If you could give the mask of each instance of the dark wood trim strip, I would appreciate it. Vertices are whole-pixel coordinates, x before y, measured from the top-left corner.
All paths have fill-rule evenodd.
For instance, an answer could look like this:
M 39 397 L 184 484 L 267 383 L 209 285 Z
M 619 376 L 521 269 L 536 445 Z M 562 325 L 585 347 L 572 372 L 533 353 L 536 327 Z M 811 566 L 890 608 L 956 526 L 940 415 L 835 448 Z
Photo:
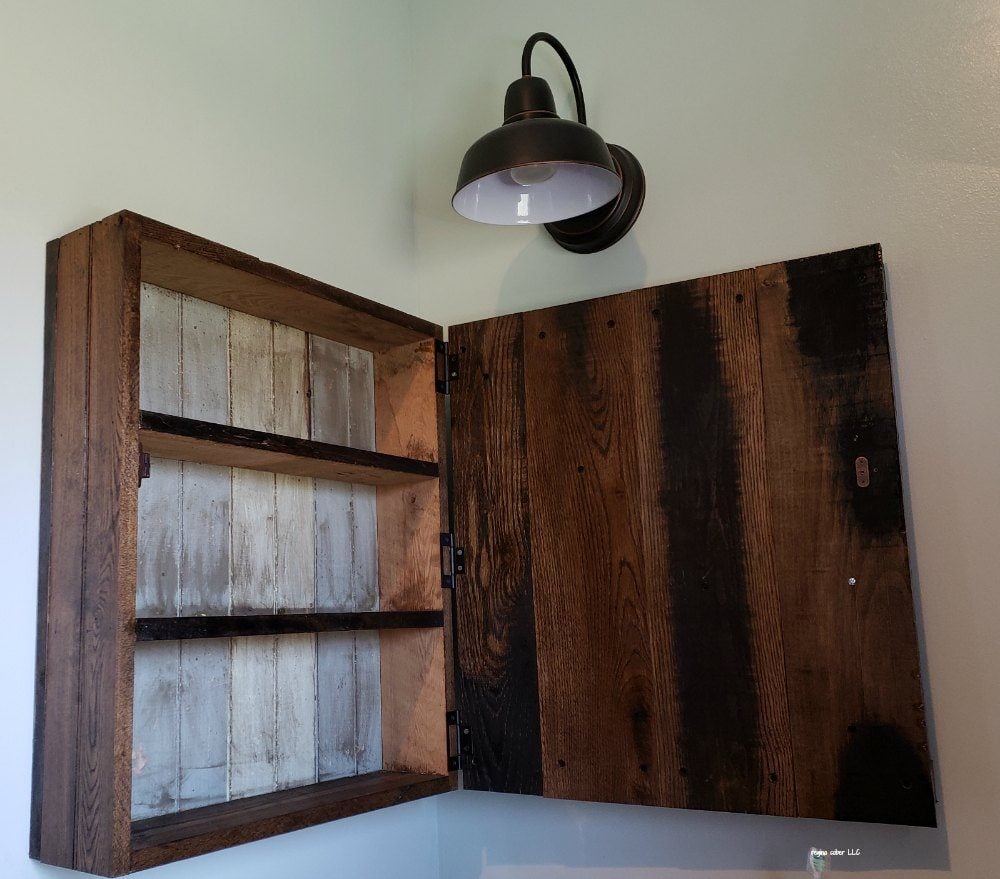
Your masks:
M 452 788 L 448 775 L 430 775 L 402 772 L 380 771 L 350 778 L 341 779 L 247 798 L 167 815 L 133 823 L 131 869 L 135 871 L 247 842 L 445 792 Z
M 212 464 L 376 485 L 397 484 L 438 478 L 438 463 L 224 425 L 158 413 L 143 411 L 140 415 L 140 440 L 145 451 L 155 456 Z
M 355 631 L 401 629 L 442 628 L 444 615 L 441 610 L 429 611 L 403 611 L 336 613 L 303 613 L 161 618 L 147 617 L 135 620 L 136 641 L 149 641 L 314 633 L 337 631 Z
M 45 356 L 39 557 L 38 628 L 36 679 L 35 740 L 29 852 L 32 857 L 63 867 L 73 867 L 75 837 L 79 686 L 79 644 L 87 508 L 86 481 L 89 289 L 90 285 L 90 228 L 85 228 L 47 245 Z

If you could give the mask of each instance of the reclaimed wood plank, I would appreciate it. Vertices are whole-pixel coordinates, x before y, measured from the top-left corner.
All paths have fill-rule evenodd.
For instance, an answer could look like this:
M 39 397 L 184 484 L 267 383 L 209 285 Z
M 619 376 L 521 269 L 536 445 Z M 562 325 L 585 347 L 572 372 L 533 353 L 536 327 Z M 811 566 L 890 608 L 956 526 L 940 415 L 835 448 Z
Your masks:
M 116 218 L 92 226 L 88 412 L 88 501 L 84 592 L 81 619 L 79 749 L 77 769 L 74 867 L 87 872 L 115 874 L 128 870 L 131 788 L 132 704 L 132 648 L 129 632 L 135 611 L 138 434 L 139 314 L 139 258 L 137 234 L 129 220 Z
M 782 478 L 771 485 L 777 571 L 781 583 L 785 660 L 800 816 L 935 826 L 936 820 L 925 731 L 902 502 L 880 247 L 872 246 L 756 269 L 769 460 L 783 466 Z M 860 457 L 867 459 L 869 477 L 862 486 L 856 467 Z
M 380 638 L 378 632 L 356 632 L 355 637 L 355 701 L 357 772 L 361 774 L 379 770 L 383 766 L 380 670 Z M 351 590 L 353 609 L 361 611 L 375 611 L 379 609 L 379 584 L 376 488 L 370 485 L 353 484 L 351 502 L 352 540 Z M 372 353 L 351 347 L 348 352 L 348 423 L 349 443 L 353 448 L 374 451 L 376 438 L 373 363 Z
M 466 551 L 468 567 L 454 598 L 457 615 L 458 699 L 472 733 L 475 762 L 463 770 L 463 784 L 470 789 L 541 795 L 542 791 L 541 742 L 529 525 L 526 513 L 527 480 L 525 436 L 523 320 L 519 314 L 450 328 L 450 340 L 462 359 L 464 376 L 451 390 L 455 536 Z
M 275 789 L 275 736 L 275 639 L 271 637 L 235 638 L 232 643 L 229 784 L 231 798 L 249 796 Z M 232 610 L 236 613 L 275 609 L 275 560 L 275 475 L 235 468 L 232 485 Z M 273 345 L 271 325 L 266 321 L 233 311 L 230 315 L 230 398 L 233 425 L 273 432 Z
M 662 800 L 659 754 L 662 725 L 650 632 L 651 585 L 645 571 L 643 553 L 643 512 L 634 488 L 640 474 L 634 434 L 635 416 L 632 357 L 646 354 L 632 351 L 633 330 L 614 297 L 525 314 L 524 319 L 524 372 L 528 491 L 532 500 L 530 520 L 544 791 L 550 797 L 654 804 Z M 573 600 L 568 600 L 565 584 L 573 584 Z
M 181 643 L 180 692 L 180 809 L 197 808 L 228 799 L 228 763 L 230 704 L 230 647 L 229 643 Z M 181 563 L 181 614 L 228 613 L 230 608 L 230 563 L 231 471 L 226 467 L 183 461 L 183 485 Z M 229 374 L 229 314 L 221 307 L 189 297 L 182 297 L 182 415 L 228 422 L 230 410 Z
M 178 689 L 180 650 L 176 643 L 137 647 L 134 658 L 133 742 L 132 751 L 132 819 L 141 819 L 177 809 L 179 794 L 179 710 Z M 156 458 L 151 461 L 150 476 L 140 485 L 136 604 L 137 616 L 173 616 L 179 612 L 182 478 L 180 462 Z M 140 406 L 178 415 L 181 411 L 181 303 L 179 294 L 143 283 L 140 294 L 140 363 L 139 390 Z
M 794 782 L 781 650 L 780 614 L 773 565 L 756 315 L 753 305 L 753 272 L 742 271 L 663 288 L 653 300 L 660 334 L 654 386 L 660 409 L 659 437 L 663 455 L 659 489 L 666 520 L 672 673 L 679 712 L 678 744 L 685 805 L 690 808 L 795 815 Z
M 384 767 L 424 772 L 447 773 L 443 632 L 433 630 L 381 631 L 380 636 L 380 675 L 382 739 L 382 758 Z M 439 480 L 400 487 L 380 486 L 377 497 L 379 607 L 383 610 L 421 610 L 442 608 L 440 556 L 441 505 Z M 434 342 L 430 340 L 380 354 L 374 362 L 376 447 L 388 454 L 419 454 L 433 461 L 438 461 L 437 398 L 434 381 Z
M 278 789 L 312 783 L 317 780 L 316 747 L 316 640 L 311 634 L 301 634 L 277 638 L 275 644 L 275 784 Z M 277 602 L 283 609 L 308 610 L 315 606 L 314 488 L 312 479 L 277 473 L 275 477 L 276 563 Z M 279 324 L 273 324 L 274 430 L 285 435 L 304 438 L 309 436 L 309 378 L 307 339 L 305 332 Z
M 87 509 L 87 472 L 88 426 L 90 271 L 91 229 L 86 228 L 49 243 L 47 254 L 45 354 L 40 511 L 38 631 L 36 668 L 35 740 L 29 853 L 47 863 L 71 868 L 74 864 L 80 683 L 79 658 Z
M 362 485 L 391 485 L 436 480 L 439 473 L 437 464 L 338 445 L 297 439 L 275 434 L 143 411 L 141 415 L 140 437 L 146 449 L 163 457 L 307 477 L 352 482 Z
M 394 309 L 280 267 L 263 262 L 251 256 L 138 215 L 123 212 L 140 225 L 142 232 L 142 266 L 143 280 L 267 320 L 276 320 L 314 334 L 373 351 L 383 350 L 440 334 L 440 327 Z
M 327 633 L 319 636 L 317 642 L 317 743 L 318 779 L 322 781 L 357 774 L 357 671 L 355 661 L 355 635 L 351 633 Z M 351 611 L 355 609 L 353 592 L 354 534 L 351 484 L 318 480 L 315 489 L 316 605 L 319 610 Z M 311 387 L 311 435 L 317 441 L 348 445 L 350 440 L 349 411 L 350 407 L 349 348 L 345 345 L 312 335 L 309 340 Z
M 324 782 L 300 788 L 261 795 L 239 801 L 136 823 L 133 830 L 133 869 L 138 870 L 266 837 L 444 792 L 450 789 L 450 782 L 447 776 L 386 772 L 375 772 L 361 776 Z

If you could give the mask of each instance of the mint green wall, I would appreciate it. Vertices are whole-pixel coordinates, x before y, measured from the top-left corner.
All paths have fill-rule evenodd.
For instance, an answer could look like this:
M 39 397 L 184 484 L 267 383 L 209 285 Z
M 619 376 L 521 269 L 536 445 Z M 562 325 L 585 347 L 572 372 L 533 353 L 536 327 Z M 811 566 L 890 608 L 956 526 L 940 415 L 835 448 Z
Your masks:
M 0 477 L 0 556 L 3 560 L 3 614 L 9 625 L 0 644 L 6 682 L 2 704 L 4 746 L 0 751 L 0 876 L 10 879 L 64 875 L 27 859 L 32 717 L 45 241 L 126 207 L 409 310 L 420 311 L 410 281 L 412 235 L 409 18 L 405 3 L 293 2 L 167 0 L 41 0 L 0 3 L 0 401 L 3 453 Z M 425 801 L 154 870 L 148 876 L 223 879 L 437 877 L 436 803 Z
M 636 0 L 602 4 L 564 0 L 511 0 L 494 4 L 439 0 L 423 7 L 416 43 L 416 274 L 429 314 L 448 323 L 880 241 L 886 254 L 918 598 L 940 787 L 942 830 L 923 831 L 458 794 L 440 802 L 442 875 L 448 879 L 671 879 L 716 876 L 738 879 L 800 875 L 810 845 L 859 846 L 863 855 L 834 865 L 887 877 L 986 877 L 996 872 L 996 818 L 1000 804 L 1000 700 L 996 699 L 1000 651 L 1000 605 L 994 548 L 1000 515 L 1000 344 L 1000 5 L 994 0 L 756 0 Z M 499 123 L 504 88 L 518 75 L 522 41 L 535 30 L 550 30 L 566 43 L 581 73 L 591 122 L 604 136 L 631 149 L 646 167 L 647 205 L 632 235 L 609 251 L 587 257 L 562 252 L 538 229 L 480 227 L 452 215 L 448 202 L 462 153 L 475 137 Z M 555 88 L 562 111 L 571 112 L 569 85 L 553 54 L 539 47 L 536 68 Z
M 58 875 L 26 857 L 31 735 L 42 332 L 43 242 L 125 206 L 445 324 L 880 240 L 885 248 L 930 713 L 942 802 L 940 831 L 854 826 L 460 793 L 359 817 L 160 869 L 149 875 L 221 879 L 348 877 L 352 879 L 681 879 L 722 876 L 743 879 L 799 875 L 809 845 L 860 846 L 863 857 L 837 865 L 883 877 L 986 877 L 993 871 L 1000 778 L 1000 702 L 996 699 L 1000 617 L 992 548 L 1000 512 L 998 380 L 1000 369 L 1000 7 L 994 0 L 757 0 L 643 0 L 604 5 L 564 0 L 332 2 L 52 0 L 3 4 L 0 26 L 0 302 L 0 404 L 4 413 L 0 519 L 7 617 L 17 622 L 0 646 L 10 674 L 2 710 L 7 743 L 0 756 L 0 863 L 12 879 Z M 522 41 L 536 29 L 550 29 L 565 41 L 580 67 L 593 126 L 638 154 L 650 179 L 646 208 L 634 233 L 609 252 L 583 257 L 564 253 L 536 229 L 479 227 L 451 214 L 449 200 L 462 151 L 499 120 L 503 89 L 517 74 Z M 549 77 L 563 111 L 570 111 L 568 84 L 543 46 L 535 70 Z

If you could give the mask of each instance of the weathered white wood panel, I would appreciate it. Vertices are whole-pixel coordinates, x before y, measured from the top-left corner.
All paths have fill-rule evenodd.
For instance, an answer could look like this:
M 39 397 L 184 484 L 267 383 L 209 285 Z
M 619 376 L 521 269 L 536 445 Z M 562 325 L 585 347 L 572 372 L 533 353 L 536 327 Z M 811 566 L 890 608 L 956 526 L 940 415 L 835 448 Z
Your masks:
M 189 809 L 228 799 L 228 744 L 230 689 L 230 646 L 229 641 L 201 640 L 181 643 L 180 668 L 180 809 Z M 231 469 L 185 461 L 182 470 L 183 481 L 180 614 L 227 614 L 230 609 L 230 521 Z M 229 315 L 227 309 L 189 297 L 182 297 L 182 414 L 186 417 L 225 423 L 229 418 Z
M 272 791 L 275 785 L 275 637 L 233 638 L 230 749 L 230 796 L 234 798 Z M 232 470 L 232 609 L 234 613 L 274 611 L 276 603 L 276 536 L 275 481 L 274 474 L 237 469 Z M 230 390 L 232 423 L 237 426 L 272 432 L 274 427 L 272 327 L 269 322 L 233 311 L 230 316 Z
M 136 658 L 134 815 L 138 818 L 382 768 L 378 633 L 325 634 L 140 645 Z M 140 494 L 139 615 L 268 612 L 275 610 L 374 610 L 378 608 L 376 511 L 374 488 L 158 459 Z M 374 449 L 374 398 L 371 354 L 179 294 L 144 285 L 141 316 L 143 355 L 141 408 L 199 419 Z
M 355 634 L 356 710 L 357 725 L 356 734 L 357 770 L 360 774 L 382 768 L 381 707 L 379 632 L 360 632 Z M 376 487 L 356 484 L 352 486 L 352 553 L 351 584 L 354 608 L 360 611 L 373 611 L 379 608 Z M 370 352 L 351 347 L 349 354 L 349 442 L 352 447 L 375 450 L 375 419 L 373 358 Z
M 318 636 L 317 703 L 318 776 L 321 781 L 357 773 L 357 726 L 356 703 L 355 638 L 354 633 L 329 633 Z M 343 611 L 354 610 L 351 579 L 353 562 L 353 523 L 351 509 L 352 490 L 350 484 L 316 480 L 315 490 L 316 599 L 319 610 Z M 314 440 L 346 445 L 349 441 L 349 407 L 348 346 L 311 335 L 309 342 L 311 381 L 311 427 Z
M 176 810 L 179 782 L 179 721 L 178 688 L 179 646 L 175 643 L 137 645 L 134 668 L 132 814 L 137 819 Z M 150 478 L 144 481 L 139 492 L 139 520 L 136 607 L 137 616 L 174 615 L 178 610 L 181 482 L 181 464 L 156 458 L 152 463 Z M 145 408 L 177 415 L 180 411 L 180 296 L 144 283 L 141 290 L 140 323 L 140 405 Z
M 319 778 L 326 779 L 381 768 L 381 739 L 378 649 L 378 633 L 345 633 L 320 636 L 318 650 L 318 747 Z M 316 571 L 317 607 L 331 610 L 375 610 L 378 606 L 375 494 L 371 487 L 316 481 Z M 314 336 L 310 340 L 313 439 L 365 448 L 374 448 L 374 398 L 371 354 Z
M 275 737 L 276 753 L 275 782 L 279 789 L 315 782 L 316 776 L 316 638 L 310 634 L 277 638 L 275 656 Z M 314 555 L 314 491 L 312 479 L 277 474 L 275 482 L 276 531 L 276 573 L 279 605 L 285 609 L 310 610 L 315 607 Z M 309 437 L 308 359 L 306 333 L 275 323 L 273 327 L 274 365 L 274 426 L 277 433 L 298 437 Z

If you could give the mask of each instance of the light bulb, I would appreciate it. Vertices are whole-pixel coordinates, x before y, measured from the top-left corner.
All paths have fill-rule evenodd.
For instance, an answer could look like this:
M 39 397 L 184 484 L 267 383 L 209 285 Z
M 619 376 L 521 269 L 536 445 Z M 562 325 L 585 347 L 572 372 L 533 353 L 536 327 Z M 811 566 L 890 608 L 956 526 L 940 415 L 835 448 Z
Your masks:
M 528 186 L 549 180 L 555 174 L 555 166 L 551 163 L 538 163 L 511 168 L 510 174 L 513 181 L 519 185 Z

